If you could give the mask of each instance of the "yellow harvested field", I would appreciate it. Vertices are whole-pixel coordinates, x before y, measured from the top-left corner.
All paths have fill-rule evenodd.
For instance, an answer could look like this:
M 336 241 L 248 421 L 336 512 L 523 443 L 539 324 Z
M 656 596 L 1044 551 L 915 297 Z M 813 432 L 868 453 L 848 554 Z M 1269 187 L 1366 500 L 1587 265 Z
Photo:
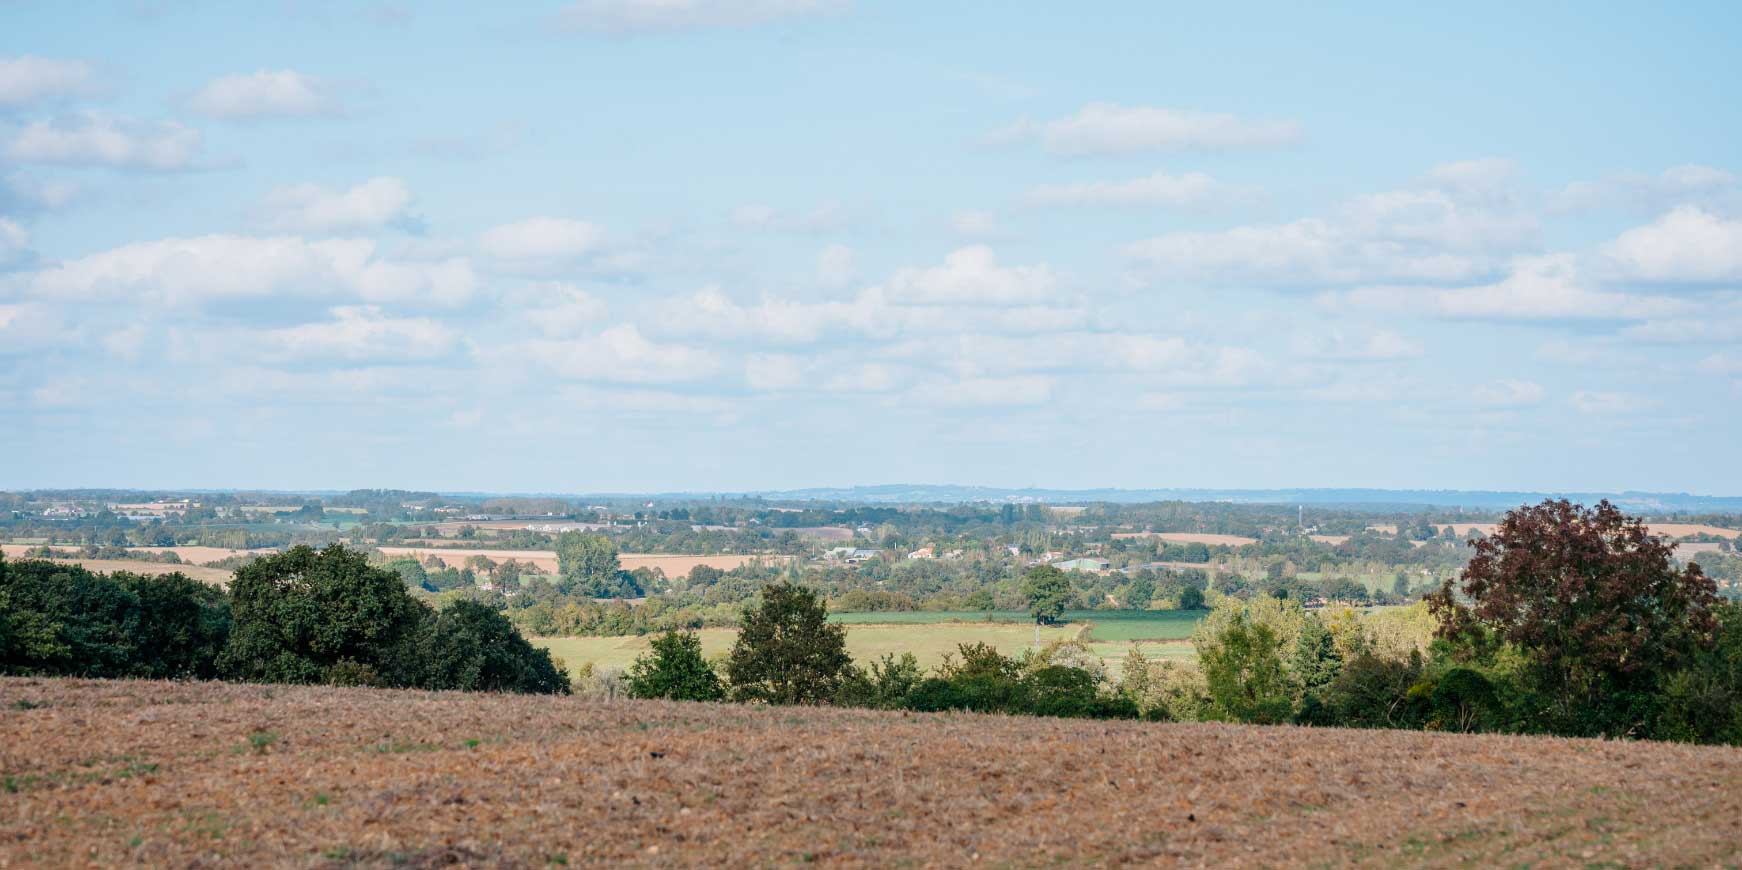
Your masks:
M 1180 866 L 1207 867 L 1734 867 L 1742 837 L 1742 749 L 1661 743 L 1196 723 L 1183 724 L 339 688 L 0 677 L 1 866 L 80 867 L 687 867 Z
M 1311 540 L 1333 546 L 1338 546 L 1348 541 L 1351 536 L 1347 535 L 1308 535 Z
M 484 556 L 498 563 L 514 559 L 523 564 L 531 564 L 548 573 L 558 572 L 558 560 L 555 551 L 543 550 L 458 549 L 418 547 L 382 546 L 377 548 L 388 557 L 411 556 L 421 561 L 433 556 L 449 567 L 462 568 L 471 556 Z M 643 567 L 662 570 L 668 578 L 686 577 L 695 566 L 705 565 L 722 570 L 731 570 L 757 560 L 783 560 L 783 556 L 751 555 L 683 555 L 661 554 L 620 554 L 620 564 L 626 571 Z
M 232 572 L 228 570 L 203 567 L 196 565 L 180 565 L 137 560 L 120 560 L 88 559 L 82 558 L 60 558 L 49 560 L 60 563 L 80 565 L 90 571 L 103 573 L 126 572 L 149 576 L 180 572 L 192 579 L 213 585 L 224 586 L 231 580 Z M 7 552 L 7 559 L 17 558 L 13 553 Z
M 1200 543 L 1211 546 L 1241 546 L 1256 543 L 1257 539 L 1244 536 L 1210 533 L 1158 532 L 1129 532 L 1125 533 L 1115 533 L 1110 537 L 1117 539 L 1153 538 L 1175 543 Z
M 130 551 L 163 553 L 161 552 L 173 552 L 185 562 L 200 564 L 220 560 L 234 556 L 261 555 L 270 555 L 277 551 L 269 548 L 252 550 L 197 546 L 176 546 L 172 547 L 129 547 Z
M 1649 523 L 1648 527 L 1652 534 L 1666 537 L 1679 538 L 1699 534 L 1735 539 L 1742 537 L 1742 530 L 1733 529 L 1704 524 L 1662 523 Z

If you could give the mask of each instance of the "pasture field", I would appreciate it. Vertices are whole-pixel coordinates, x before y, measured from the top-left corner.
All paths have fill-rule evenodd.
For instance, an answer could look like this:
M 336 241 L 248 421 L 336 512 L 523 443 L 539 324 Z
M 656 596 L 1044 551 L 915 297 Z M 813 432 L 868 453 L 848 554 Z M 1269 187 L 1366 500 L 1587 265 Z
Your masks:
M 1411 732 L 1060 719 L 317 687 L 0 677 L 0 866 L 291 866 L 306 867 L 559 866 L 1038 866 L 1734 866 L 1742 836 L 1742 749 L 1661 743 Z
M 1014 623 L 954 622 L 876 624 L 848 623 L 847 650 L 861 666 L 889 654 L 913 653 L 925 669 L 933 668 L 961 644 L 986 643 L 1011 656 L 1031 647 L 1036 634 L 1032 622 Z M 626 669 L 639 656 L 649 650 L 655 634 L 637 636 L 532 638 L 534 644 L 549 649 L 573 671 L 588 661 L 602 668 Z M 1151 640 L 1140 643 L 1146 657 L 1182 660 L 1195 659 L 1195 652 L 1189 643 L 1179 638 L 1168 640 Z M 1090 648 L 1115 669 L 1134 644 L 1129 640 L 1102 637 L 1098 623 Z M 698 630 L 705 656 L 725 655 L 732 646 L 738 630 L 730 628 L 707 628 Z M 1041 627 L 1041 643 L 1074 637 L 1081 623 Z
M 1064 612 L 1065 628 L 1073 632 L 1087 622 L 1093 624 L 1092 638 L 1098 641 L 1175 641 L 1189 638 L 1194 628 L 1209 611 L 1147 610 L 1072 610 Z M 910 625 L 952 623 L 1010 623 L 1028 627 L 1032 635 L 1032 617 L 1025 611 L 907 611 L 903 612 L 846 612 L 829 614 L 829 620 L 853 625 L 877 624 Z
M 1200 543 L 1210 546 L 1229 546 L 1236 547 L 1256 543 L 1258 539 L 1237 535 L 1209 533 L 1162 532 L 1123 532 L 1111 534 L 1113 539 L 1129 539 L 1152 538 L 1174 543 Z

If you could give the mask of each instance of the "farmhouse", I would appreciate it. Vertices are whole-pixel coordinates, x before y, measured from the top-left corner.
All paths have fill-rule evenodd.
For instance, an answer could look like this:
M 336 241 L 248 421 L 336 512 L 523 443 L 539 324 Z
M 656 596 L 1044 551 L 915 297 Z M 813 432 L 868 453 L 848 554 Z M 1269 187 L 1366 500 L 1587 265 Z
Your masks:
M 1093 558 L 1077 558 L 1053 563 L 1054 567 L 1064 571 L 1073 571 L 1102 573 L 1110 570 L 1111 564 L 1108 560 Z
M 936 559 L 935 547 L 927 545 L 907 554 L 906 558 L 911 560 Z

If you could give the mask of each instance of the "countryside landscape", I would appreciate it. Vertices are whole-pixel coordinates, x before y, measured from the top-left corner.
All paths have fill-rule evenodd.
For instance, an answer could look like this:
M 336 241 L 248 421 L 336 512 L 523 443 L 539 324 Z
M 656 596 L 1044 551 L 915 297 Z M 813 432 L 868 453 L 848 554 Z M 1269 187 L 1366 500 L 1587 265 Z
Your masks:
M 906 0 L 269 0 L 0 1 L 0 867 L 1269 867 L 1742 868 L 1742 462 L 1742 5 L 1701 0 L 1672 4 L 913 3 Z

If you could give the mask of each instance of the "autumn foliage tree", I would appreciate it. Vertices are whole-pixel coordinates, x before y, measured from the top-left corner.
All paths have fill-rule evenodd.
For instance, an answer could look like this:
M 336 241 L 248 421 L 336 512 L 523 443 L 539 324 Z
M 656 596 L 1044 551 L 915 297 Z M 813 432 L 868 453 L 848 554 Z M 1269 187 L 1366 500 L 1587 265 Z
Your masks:
M 1517 659 L 1527 688 L 1537 696 L 1532 727 L 1560 733 L 1634 734 L 1649 716 L 1660 680 L 1712 642 L 1716 585 L 1694 564 L 1679 569 L 1671 562 L 1671 546 L 1654 538 L 1639 519 L 1628 517 L 1606 500 L 1591 509 L 1559 499 L 1511 511 L 1490 537 L 1471 543 L 1476 552 L 1461 576 L 1427 598 L 1441 625 L 1439 635 L 1469 657 L 1509 654 Z

